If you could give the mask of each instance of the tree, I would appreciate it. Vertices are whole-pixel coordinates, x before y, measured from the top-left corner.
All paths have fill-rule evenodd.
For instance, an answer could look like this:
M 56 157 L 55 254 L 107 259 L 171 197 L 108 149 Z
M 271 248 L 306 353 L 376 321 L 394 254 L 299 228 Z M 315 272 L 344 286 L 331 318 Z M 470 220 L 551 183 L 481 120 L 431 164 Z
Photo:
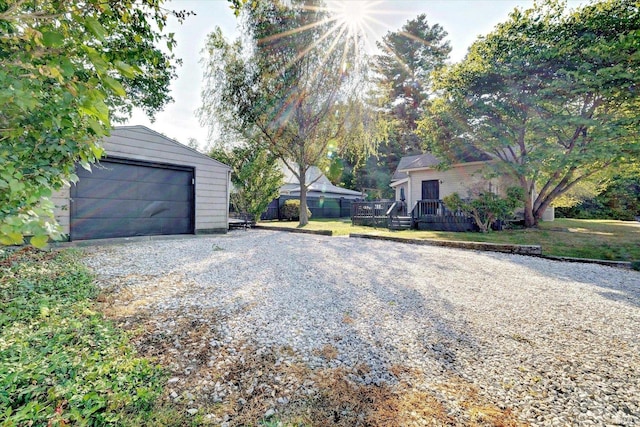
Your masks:
M 629 220 L 633 221 L 640 217 L 640 164 L 636 163 L 625 168 L 616 168 L 614 175 L 609 177 L 606 183 L 599 188 L 597 193 L 583 198 L 573 205 L 566 205 L 555 208 L 557 216 L 578 218 Z
M 373 70 L 376 74 L 376 83 L 380 97 L 384 100 L 383 106 L 394 126 L 394 147 L 390 147 L 396 155 L 402 156 L 420 149 L 420 140 L 416 133 L 417 121 L 423 113 L 425 105 L 431 93 L 431 73 L 444 65 L 449 56 L 451 49 L 449 42 L 443 41 L 447 34 L 439 24 L 429 25 L 425 14 L 421 14 L 414 19 L 410 20 L 397 32 L 389 32 L 377 44 L 382 53 L 373 57 Z
M 283 182 L 283 175 L 277 163 L 277 158 L 261 147 L 244 146 L 242 147 L 235 147 L 231 150 L 226 150 L 222 148 L 213 149 L 210 153 L 211 157 L 228 165 L 232 168 L 231 178 L 234 189 L 231 195 L 231 203 L 237 212 L 252 214 L 254 220 L 258 221 L 270 202 L 279 196 L 279 190 Z
M 454 157 L 461 148 L 470 145 L 493 156 L 497 170 L 512 177 L 525 191 L 525 223 L 527 227 L 536 226 L 546 208 L 557 198 L 582 181 L 603 170 L 636 161 L 640 158 L 639 130 L 640 126 L 640 57 L 637 53 L 640 47 L 640 15 L 636 1 L 606 0 L 567 12 L 564 5 L 550 1 L 539 4 L 528 10 L 514 10 L 507 21 L 497 26 L 493 32 L 474 43 L 464 60 L 441 73 L 436 84 L 441 96 L 434 101 L 419 127 L 428 147 L 444 158 Z
M 640 218 L 640 173 L 635 176 L 618 175 L 614 176 L 610 185 L 600 194 L 594 198 L 583 203 L 584 207 L 580 206 L 579 212 L 593 218 L 601 218 L 633 221 Z M 590 210 L 588 205 L 597 208 Z
M 60 230 L 53 216 L 53 205 L 49 199 L 51 193 L 76 180 L 75 166 L 78 162 L 86 168 L 103 154 L 99 139 L 109 134 L 112 119 L 125 117 L 134 106 L 142 107 L 150 116 L 170 101 L 168 82 L 175 74 L 175 58 L 156 47 L 161 42 L 171 49 L 175 44 L 172 34 L 162 34 L 168 13 L 154 0 L 129 0 L 69 2 L 46 0 L 35 2 L 0 0 L 0 103 L 3 107 L 0 113 L 0 244 L 21 244 L 25 235 L 32 236 L 30 242 L 35 246 L 44 246 L 49 238 L 59 237 Z M 176 12 L 179 18 L 186 16 L 187 12 Z
M 197 139 L 192 137 L 189 137 L 186 144 L 188 147 L 193 149 L 197 151 L 200 151 L 200 148 L 199 143 Z
M 384 196 L 391 196 L 394 191 L 387 186 L 402 156 L 420 153 L 421 149 L 421 140 L 416 133 L 417 121 L 422 115 L 431 93 L 431 73 L 445 64 L 451 50 L 449 43 L 444 41 L 447 34 L 439 24 L 429 25 L 426 15 L 422 14 L 415 18 L 407 21 L 400 30 L 387 33 L 377 45 L 381 53 L 373 57 L 371 67 L 374 74 L 374 95 L 370 100 L 374 108 L 380 111 L 385 124 L 385 138 L 378 148 L 377 159 L 369 159 L 366 163 L 368 167 L 360 168 L 357 179 L 365 187 L 378 187 Z
M 301 226 L 307 224 L 307 190 L 311 182 L 306 182 L 307 169 L 328 161 L 331 147 L 337 149 L 344 141 L 365 151 L 372 141 L 368 133 L 363 131 L 362 101 L 357 97 L 361 82 L 358 65 L 347 61 L 353 54 L 353 47 L 344 28 L 333 26 L 321 2 L 281 1 L 256 1 L 245 3 L 242 14 L 246 38 L 228 43 L 219 28 L 208 36 L 205 63 L 205 88 L 202 95 L 201 120 L 231 139 L 240 139 L 265 148 L 281 160 L 300 182 Z
M 610 178 L 600 177 L 597 179 L 584 179 L 575 184 L 571 189 L 554 199 L 552 206 L 553 206 L 557 209 L 562 208 L 571 208 L 595 197 L 607 188 L 607 184 Z

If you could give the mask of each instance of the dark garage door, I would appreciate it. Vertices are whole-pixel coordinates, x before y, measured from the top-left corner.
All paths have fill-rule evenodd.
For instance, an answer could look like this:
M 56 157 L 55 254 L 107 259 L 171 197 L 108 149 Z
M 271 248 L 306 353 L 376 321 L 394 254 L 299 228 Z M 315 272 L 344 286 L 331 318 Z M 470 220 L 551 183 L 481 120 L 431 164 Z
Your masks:
M 109 160 L 93 166 L 92 173 L 78 166 L 76 173 L 80 180 L 71 189 L 71 222 L 70 226 L 71 240 L 75 240 L 167 234 L 193 234 L 194 212 L 194 200 L 193 169 L 174 166 L 160 166 L 138 162 Z

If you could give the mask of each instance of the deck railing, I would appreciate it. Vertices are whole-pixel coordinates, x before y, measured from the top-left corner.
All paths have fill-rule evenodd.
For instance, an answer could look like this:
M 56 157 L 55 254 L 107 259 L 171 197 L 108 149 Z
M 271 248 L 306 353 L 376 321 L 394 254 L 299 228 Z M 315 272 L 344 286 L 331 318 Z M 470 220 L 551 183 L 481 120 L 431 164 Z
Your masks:
M 388 217 L 393 217 L 408 216 L 408 212 L 407 205 L 404 201 L 396 201 L 390 206 L 385 215 Z
M 376 201 L 372 202 L 355 202 L 352 204 L 351 217 L 353 225 L 360 225 L 380 227 L 386 227 L 388 222 L 387 212 L 394 203 L 393 201 Z
M 441 200 L 434 199 L 418 200 L 409 214 L 411 227 L 423 230 L 458 231 L 467 231 L 473 229 L 473 220 L 467 215 L 459 211 L 450 211 Z M 353 225 L 360 225 L 391 228 L 396 220 L 409 216 L 406 203 L 395 201 L 377 201 L 373 202 L 353 202 L 351 216 Z
M 467 215 L 462 212 L 449 210 L 441 200 L 431 199 L 419 200 L 411 211 L 412 220 L 417 228 L 421 230 L 448 231 L 468 231 L 473 229 L 473 220 Z
M 422 217 L 430 215 L 443 216 L 464 216 L 466 215 L 459 211 L 452 211 L 447 208 L 444 204 L 442 200 L 434 199 L 427 199 L 423 200 L 418 200 L 412 211 L 412 217 L 416 219 Z
M 352 205 L 352 217 L 386 217 L 386 213 L 391 206 L 395 202 L 391 201 L 377 201 L 375 202 L 354 202 Z

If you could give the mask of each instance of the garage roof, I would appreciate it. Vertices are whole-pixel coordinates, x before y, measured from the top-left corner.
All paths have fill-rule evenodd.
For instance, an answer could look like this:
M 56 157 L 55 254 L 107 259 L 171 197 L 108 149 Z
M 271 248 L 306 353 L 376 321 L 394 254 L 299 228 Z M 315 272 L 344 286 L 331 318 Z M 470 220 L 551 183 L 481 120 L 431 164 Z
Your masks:
M 142 125 L 132 125 L 130 126 L 117 126 L 112 128 L 110 137 L 105 138 L 105 143 L 109 143 L 112 138 L 119 137 L 136 140 L 147 143 L 149 142 L 148 138 L 145 138 L 145 135 L 149 135 L 161 138 L 170 144 L 173 144 L 191 155 L 200 157 L 211 163 L 229 170 L 232 170 L 229 166 L 212 158 L 207 155 L 149 128 Z M 166 160 L 170 163 L 174 163 L 169 159 Z

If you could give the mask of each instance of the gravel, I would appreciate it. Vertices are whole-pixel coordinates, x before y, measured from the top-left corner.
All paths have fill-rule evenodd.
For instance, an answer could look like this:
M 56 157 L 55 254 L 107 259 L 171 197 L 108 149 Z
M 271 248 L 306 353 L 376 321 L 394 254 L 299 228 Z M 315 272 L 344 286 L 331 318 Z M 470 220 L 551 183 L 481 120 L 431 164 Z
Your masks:
M 197 389 L 216 403 L 234 399 L 235 404 L 245 405 L 249 396 L 259 392 L 266 403 L 262 411 L 266 419 L 286 409 L 299 393 L 312 395 L 319 390 L 313 378 L 266 376 L 257 367 L 253 374 L 238 373 L 240 380 L 229 381 L 231 361 L 238 363 L 265 354 L 274 354 L 261 369 L 302 363 L 309 370 L 342 369 L 352 382 L 366 386 L 396 386 L 405 380 L 416 390 L 430 390 L 442 401 L 454 399 L 443 390 L 454 380 L 474 387 L 481 399 L 497 408 L 511 411 L 519 422 L 535 425 L 640 425 L 640 273 L 590 264 L 563 263 L 532 257 L 421 246 L 387 242 L 253 230 L 232 232 L 226 235 L 87 248 L 86 263 L 97 272 L 101 284 L 115 295 L 112 304 L 127 312 L 123 322 L 142 322 L 134 314 L 147 313 L 149 333 L 157 341 L 168 342 L 175 374 L 168 382 L 171 397 L 188 405 L 199 398 L 176 386 L 197 371 Z M 171 330 L 182 324 L 187 319 L 192 330 L 205 330 L 206 342 L 174 338 Z M 461 423 L 465 402 L 445 402 L 449 416 Z M 232 415 L 208 414 L 212 420 L 233 425 Z M 213 376 L 197 370 L 199 362 L 223 374 Z M 398 373 L 397 367 L 414 374 L 409 380 Z M 197 363 L 196 346 L 204 356 Z M 195 403 L 188 411 L 196 414 Z

